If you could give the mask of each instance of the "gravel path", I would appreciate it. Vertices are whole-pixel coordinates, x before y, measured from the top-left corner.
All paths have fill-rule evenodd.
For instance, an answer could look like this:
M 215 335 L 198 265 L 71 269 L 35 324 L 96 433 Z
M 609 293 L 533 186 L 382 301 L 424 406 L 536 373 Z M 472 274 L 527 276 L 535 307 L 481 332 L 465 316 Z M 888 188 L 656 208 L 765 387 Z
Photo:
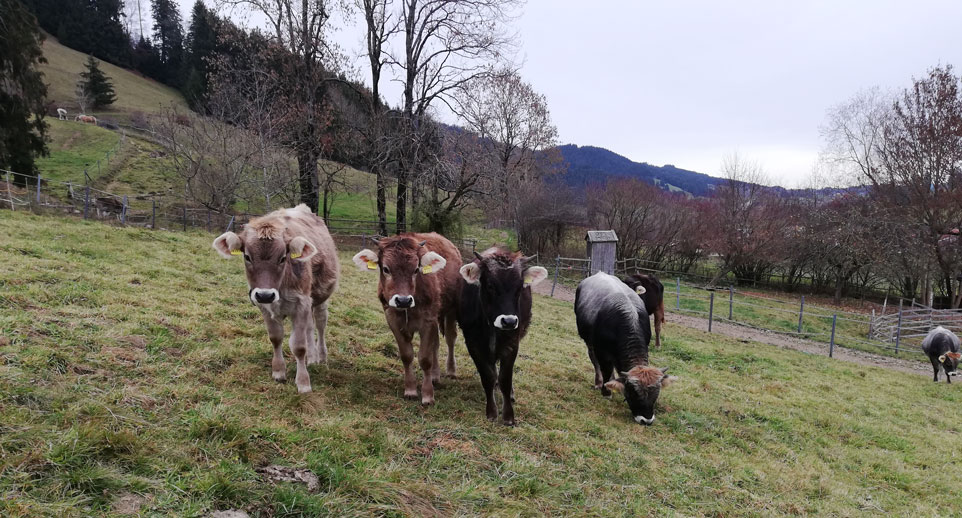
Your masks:
M 810 341 L 781 334 L 722 322 L 715 321 L 711 324 L 713 332 L 744 341 L 754 341 L 812 354 L 828 356 L 828 344 Z M 866 366 L 874 366 L 917 375 L 931 376 L 931 366 L 922 362 L 908 359 L 894 358 L 846 348 L 836 347 L 832 356 L 836 359 Z M 670 335 L 672 325 L 678 325 L 707 331 L 707 319 L 682 313 L 668 312 L 662 334 Z M 554 298 L 574 303 L 574 290 L 558 284 L 555 289 Z M 544 282 L 534 286 L 534 292 L 544 296 L 550 296 L 551 282 Z

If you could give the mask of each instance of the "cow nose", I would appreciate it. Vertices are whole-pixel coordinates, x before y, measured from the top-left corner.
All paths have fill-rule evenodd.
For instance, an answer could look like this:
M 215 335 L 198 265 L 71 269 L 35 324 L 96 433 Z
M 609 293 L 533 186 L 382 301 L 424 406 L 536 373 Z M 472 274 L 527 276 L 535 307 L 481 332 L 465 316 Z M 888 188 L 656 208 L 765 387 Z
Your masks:
M 408 295 L 404 296 L 396 296 L 396 304 L 398 308 L 408 308 L 412 306 L 413 300 L 413 296 Z
M 496 319 L 495 326 L 503 330 L 512 330 L 517 328 L 518 324 L 518 317 L 514 315 L 501 315 Z
M 275 299 L 275 293 L 271 290 L 259 290 L 254 293 L 255 300 L 259 303 L 266 304 L 272 303 Z

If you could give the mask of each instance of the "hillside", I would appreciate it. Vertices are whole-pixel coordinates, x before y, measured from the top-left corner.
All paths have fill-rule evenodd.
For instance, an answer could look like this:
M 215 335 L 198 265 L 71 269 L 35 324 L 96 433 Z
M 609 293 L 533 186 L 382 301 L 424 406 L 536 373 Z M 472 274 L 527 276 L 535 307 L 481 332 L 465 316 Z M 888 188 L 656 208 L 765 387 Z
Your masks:
M 604 401 L 591 387 L 592 369 L 576 332 L 570 304 L 536 296 L 533 325 L 521 347 L 516 386 L 519 426 L 513 429 L 484 421 L 481 386 L 459 338 L 459 377 L 438 389 L 436 406 L 425 409 L 401 398 L 400 360 L 375 296 L 376 276 L 355 270 L 348 259 L 357 247 L 341 245 L 342 282 L 332 301 L 329 329 L 330 365 L 310 367 L 315 392 L 305 397 L 269 378 L 271 350 L 259 313 L 249 304 L 240 262 L 220 259 L 209 247 L 213 235 L 113 228 L 102 224 L 3 211 L 0 224 L 0 328 L 0 486 L 0 516 L 116 516 L 122 511 L 149 515 L 208 516 L 213 509 L 243 509 L 255 516 L 630 516 L 945 515 L 946 496 L 962 492 L 961 452 L 953 446 L 962 428 L 951 409 L 962 400 L 960 384 L 935 384 L 923 378 L 711 335 L 669 323 L 652 363 L 669 367 L 682 380 L 662 393 L 656 424 L 646 428 L 633 423 L 623 400 Z M 321 483 L 313 494 L 299 483 L 270 484 L 255 470 L 273 463 L 312 471 Z
M 150 113 L 159 111 L 162 106 L 168 106 L 173 103 L 186 109 L 186 104 L 182 96 L 176 90 L 123 68 L 101 61 L 101 68 L 113 81 L 118 100 L 106 110 L 96 110 L 91 113 L 100 116 L 108 115 L 125 121 L 130 113 L 136 111 Z M 88 55 L 71 49 L 60 44 L 55 37 L 47 35 L 43 47 L 44 56 L 49 62 L 40 66 L 48 86 L 48 99 L 54 106 L 67 109 L 71 120 L 77 113 L 77 104 L 75 100 L 75 87 L 78 80 L 78 75 L 84 68 Z
M 569 185 L 575 187 L 582 187 L 593 184 L 603 184 L 609 177 L 627 177 L 641 179 L 660 186 L 672 192 L 683 191 L 695 196 L 706 196 L 725 180 L 696 172 L 678 168 L 671 165 L 657 166 L 646 163 L 639 163 L 606 149 L 592 146 L 580 146 L 569 144 L 559 148 L 568 168 L 563 180 Z

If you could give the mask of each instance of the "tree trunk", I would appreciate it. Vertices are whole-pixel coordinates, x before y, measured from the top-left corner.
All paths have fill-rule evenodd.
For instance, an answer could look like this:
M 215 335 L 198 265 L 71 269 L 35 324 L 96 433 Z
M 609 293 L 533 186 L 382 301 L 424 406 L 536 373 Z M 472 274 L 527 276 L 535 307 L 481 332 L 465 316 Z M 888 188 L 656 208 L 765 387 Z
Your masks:
M 319 206 L 318 165 L 318 160 L 320 156 L 319 150 L 313 146 L 307 146 L 297 152 L 298 172 L 298 182 L 300 194 L 300 202 L 305 204 L 311 209 L 314 214 L 317 214 Z
M 398 235 L 406 232 L 407 190 L 408 174 L 402 167 L 398 174 L 397 185 L 396 208 L 396 231 Z
M 378 223 L 377 224 L 378 233 L 382 236 L 387 236 L 386 215 L 386 194 L 384 174 L 379 166 L 375 166 L 376 186 L 376 199 Z

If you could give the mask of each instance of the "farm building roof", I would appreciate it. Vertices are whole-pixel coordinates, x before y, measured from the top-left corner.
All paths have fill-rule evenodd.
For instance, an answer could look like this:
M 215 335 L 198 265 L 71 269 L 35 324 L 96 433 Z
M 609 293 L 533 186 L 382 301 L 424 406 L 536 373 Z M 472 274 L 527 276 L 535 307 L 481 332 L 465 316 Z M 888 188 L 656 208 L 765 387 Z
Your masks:
M 613 230 L 598 230 L 596 231 L 588 231 L 585 240 L 592 243 L 607 242 L 617 242 L 618 238 Z

